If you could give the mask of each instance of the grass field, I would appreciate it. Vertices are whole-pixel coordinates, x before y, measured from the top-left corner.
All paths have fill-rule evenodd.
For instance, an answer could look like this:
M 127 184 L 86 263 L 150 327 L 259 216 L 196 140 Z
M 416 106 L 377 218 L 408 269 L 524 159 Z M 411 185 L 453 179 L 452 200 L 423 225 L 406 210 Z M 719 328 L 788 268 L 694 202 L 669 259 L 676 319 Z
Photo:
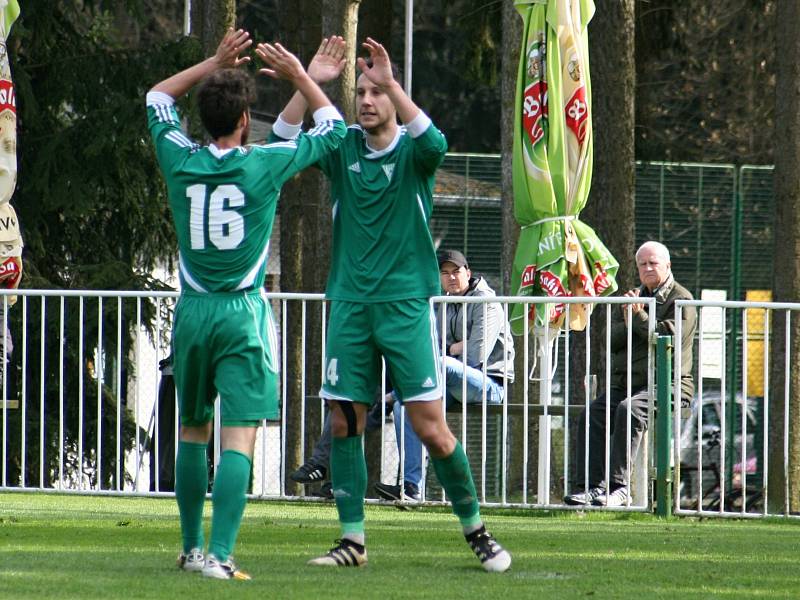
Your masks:
M 549 513 L 538 511 L 484 511 L 489 527 L 514 555 L 511 570 L 504 574 L 485 574 L 461 537 L 455 517 L 436 507 L 404 512 L 385 506 L 367 506 L 368 566 L 362 569 L 319 569 L 305 566 L 305 560 L 327 549 L 338 533 L 332 504 L 252 502 L 247 507 L 236 552 L 237 562 L 255 578 L 251 582 L 217 581 L 177 570 L 173 564 L 180 544 L 175 500 L 0 493 L 0 598 L 18 599 L 77 598 L 162 598 L 199 600 L 233 592 L 232 598 L 342 598 L 415 599 L 550 598 L 800 598 L 800 522 L 675 519 L 661 520 L 643 514 Z

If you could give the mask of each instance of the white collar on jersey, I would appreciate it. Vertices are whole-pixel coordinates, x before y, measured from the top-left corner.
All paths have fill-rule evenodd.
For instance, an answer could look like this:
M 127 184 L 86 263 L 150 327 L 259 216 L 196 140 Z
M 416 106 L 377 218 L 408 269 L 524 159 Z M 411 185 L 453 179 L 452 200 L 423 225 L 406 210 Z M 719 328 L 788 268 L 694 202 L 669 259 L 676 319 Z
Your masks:
M 394 138 L 387 147 L 381 150 L 376 150 L 370 147 L 367 141 L 366 132 L 364 130 L 366 148 L 371 152 L 364 157 L 367 159 L 377 159 L 393 151 L 397 145 L 402 134 L 403 134 L 404 126 L 397 126 L 396 133 Z
M 209 151 L 217 158 L 221 158 L 232 151 L 240 147 L 222 149 L 218 148 L 215 144 L 212 143 L 208 145 Z

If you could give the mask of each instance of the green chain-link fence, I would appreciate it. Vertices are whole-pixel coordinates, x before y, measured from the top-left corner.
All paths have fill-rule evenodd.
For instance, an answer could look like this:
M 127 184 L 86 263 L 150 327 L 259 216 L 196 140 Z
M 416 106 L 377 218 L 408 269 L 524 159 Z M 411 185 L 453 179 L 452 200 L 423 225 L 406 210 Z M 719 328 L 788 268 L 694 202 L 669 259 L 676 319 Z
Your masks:
M 636 166 L 635 210 L 635 236 L 637 245 L 649 239 L 659 240 L 670 249 L 674 276 L 697 296 L 706 288 L 725 290 L 729 299 L 743 299 L 748 289 L 771 289 L 773 200 L 772 191 L 772 167 L 652 162 L 638 162 Z M 502 292 L 499 285 L 502 245 L 501 170 L 500 155 L 449 154 L 438 173 L 432 226 L 440 246 L 461 249 L 469 259 L 473 270 L 483 274 Z

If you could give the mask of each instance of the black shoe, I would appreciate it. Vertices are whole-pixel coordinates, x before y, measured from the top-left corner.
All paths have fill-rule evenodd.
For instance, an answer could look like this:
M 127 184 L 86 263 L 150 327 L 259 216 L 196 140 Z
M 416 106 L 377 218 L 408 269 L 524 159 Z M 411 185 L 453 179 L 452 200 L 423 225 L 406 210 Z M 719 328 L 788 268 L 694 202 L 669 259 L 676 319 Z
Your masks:
M 578 492 L 565 496 L 563 500 L 566 505 L 591 505 L 598 497 L 605 497 L 605 489 L 598 487 L 593 487 L 585 492 Z
M 324 480 L 327 473 L 326 467 L 309 462 L 307 462 L 290 474 L 290 478 L 297 483 L 306 484 L 316 483 Z
M 306 564 L 317 566 L 348 567 L 361 567 L 367 565 L 367 555 L 365 546 L 356 543 L 348 539 L 340 539 L 335 541 L 337 545 L 332 548 L 325 554 L 319 557 L 309 560 Z
M 404 482 L 402 493 L 400 485 L 390 485 L 379 482 L 375 484 L 374 488 L 378 496 L 383 499 L 391 501 L 399 501 L 403 500 L 420 501 L 421 497 L 418 486 L 410 482 Z
M 466 540 L 476 555 L 480 559 L 483 569 L 490 572 L 504 572 L 511 566 L 511 556 L 494 538 L 483 526 L 478 530 L 465 536 Z
M 317 497 L 323 498 L 329 500 L 333 500 L 334 498 L 332 490 L 332 481 L 325 481 L 321 486 L 318 491 L 312 492 L 312 496 Z

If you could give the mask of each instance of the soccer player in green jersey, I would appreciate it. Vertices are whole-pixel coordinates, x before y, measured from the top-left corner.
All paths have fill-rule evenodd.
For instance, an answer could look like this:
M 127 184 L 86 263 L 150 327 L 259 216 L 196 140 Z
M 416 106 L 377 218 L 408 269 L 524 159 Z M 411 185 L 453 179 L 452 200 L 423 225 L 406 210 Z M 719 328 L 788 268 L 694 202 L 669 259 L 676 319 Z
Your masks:
M 512 558 L 486 530 L 480 516 L 476 490 L 465 452 L 444 421 L 435 327 L 429 299 L 440 292 L 438 264 L 429 227 L 435 172 L 448 149 L 444 136 L 401 88 L 385 47 L 368 37 L 363 46 L 369 53 L 369 61 L 359 57 L 356 104 L 358 123 L 349 127 L 344 143 L 317 163 L 331 181 L 333 216 L 332 264 L 325 295 L 332 301 L 326 350 L 326 364 L 321 394 L 330 404 L 332 424 L 331 478 L 342 534 L 333 549 L 308 564 L 328 566 L 360 566 L 367 563 L 363 504 L 368 480 L 361 436 L 377 382 L 381 356 L 385 357 L 397 395 L 404 404 L 411 423 L 430 454 L 434 468 L 461 523 L 465 537 L 487 571 L 506 571 Z M 324 40 L 308 69 L 318 84 L 336 78 L 343 68 L 344 42 L 339 36 Z M 291 140 L 298 132 L 307 103 L 296 93 L 275 123 L 273 134 Z
M 180 253 L 181 295 L 176 306 L 173 330 L 174 373 L 180 405 L 181 428 L 175 471 L 175 492 L 180 514 L 183 548 L 177 563 L 183 569 L 219 579 L 250 579 L 231 559 L 246 501 L 256 431 L 261 420 L 278 416 L 276 337 L 269 304 L 262 294 L 269 242 L 278 196 L 282 184 L 302 169 L 318 161 L 340 144 L 346 132 L 342 118 L 315 82 L 310 79 L 297 58 L 279 45 L 260 44 L 256 53 L 270 67 L 261 70 L 262 74 L 291 81 L 313 109 L 316 128 L 290 142 L 244 148 L 250 124 L 249 103 L 255 99 L 253 80 L 244 71 L 234 69 L 250 60 L 239 55 L 252 44 L 248 32 L 230 30 L 221 42 L 215 55 L 157 84 L 147 95 L 148 121 L 158 160 L 166 182 Z M 221 398 L 221 457 L 216 469 L 212 496 L 213 512 L 208 553 L 204 555 L 202 516 L 208 481 L 206 450 L 211 435 L 215 396 Z M 174 101 L 199 83 L 198 104 L 202 121 L 213 143 L 202 147 L 189 140 L 181 129 Z

